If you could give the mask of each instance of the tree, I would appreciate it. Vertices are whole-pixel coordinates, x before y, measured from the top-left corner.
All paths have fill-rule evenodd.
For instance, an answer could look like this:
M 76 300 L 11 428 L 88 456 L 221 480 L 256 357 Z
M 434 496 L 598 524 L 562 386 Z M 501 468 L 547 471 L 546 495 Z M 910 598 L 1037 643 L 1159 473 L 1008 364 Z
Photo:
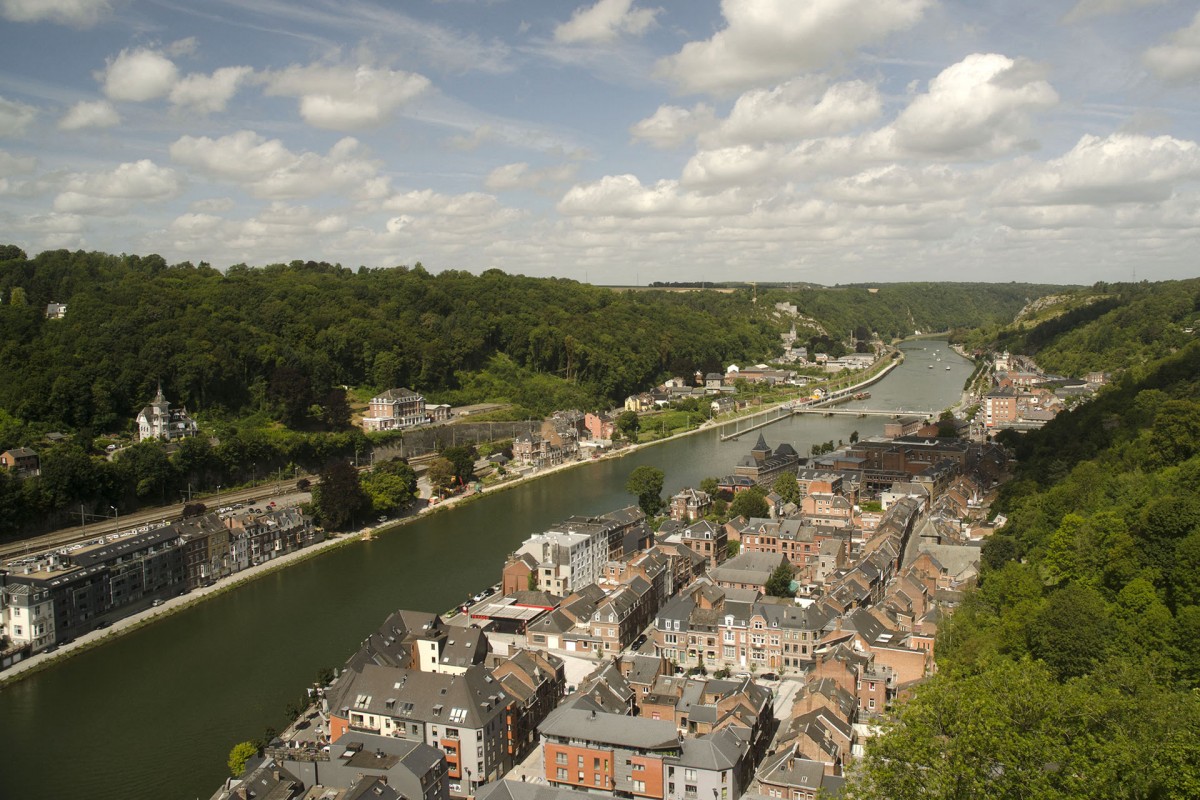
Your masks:
M 207 511 L 205 504 L 196 502 L 184 505 L 181 514 L 181 518 L 188 518 L 202 515 Z
M 714 477 L 706 477 L 700 481 L 699 486 L 700 490 L 708 494 L 711 498 L 716 498 L 718 490 L 718 480 Z
M 958 431 L 955 418 L 952 412 L 947 410 L 942 412 L 937 423 L 937 437 L 952 438 L 957 437 Z
M 765 498 L 765 494 L 761 487 L 755 486 L 737 493 L 730 505 L 729 510 L 730 515 L 734 517 L 740 516 L 749 518 L 764 518 L 769 516 L 769 504 Z
M 443 449 L 441 456 L 446 459 L 452 464 L 454 477 L 459 483 L 464 484 L 474 479 L 475 452 L 473 448 L 468 446 L 456 446 Z
M 371 507 L 374 513 L 388 515 L 406 509 L 414 498 L 417 488 L 416 472 L 401 458 L 377 464 L 361 481 L 363 489 L 370 501 Z
M 1050 594 L 1045 605 L 1030 624 L 1028 632 L 1030 653 L 1042 660 L 1060 677 L 1067 678 L 1084 675 L 1104 659 L 1112 639 L 1112 628 L 1105 599 L 1093 588 L 1078 584 L 1070 584 Z
M 1161 466 L 1170 466 L 1181 462 L 1200 451 L 1200 404 L 1190 400 L 1168 400 L 1162 404 L 1157 413 L 1150 434 L 1150 442 L 1157 464 Z
M 778 476 L 772 486 L 772 491 L 779 495 L 784 503 L 793 503 L 797 504 L 801 501 L 801 496 L 796 476 L 791 473 L 785 473 Z
M 300 369 L 290 366 L 279 366 L 271 374 L 268 395 L 277 406 L 279 420 L 290 427 L 300 427 L 306 420 L 312 401 L 312 388 L 311 381 Z
M 1087 794 L 1070 790 L 1083 760 L 1083 747 L 1072 749 L 1063 729 L 1080 716 L 1045 668 L 1038 664 L 1001 661 L 982 674 L 961 678 L 937 675 L 902 707 L 882 737 L 871 742 L 849 789 L 850 798 L 884 797 L 905 800 L 920 798 L 939 800 L 960 797 L 1018 798 L 1025 797 L 1083 797 Z
M 426 474 L 432 486 L 440 492 L 448 491 L 456 485 L 457 481 L 453 465 L 447 458 L 439 457 L 430 462 Z
M 637 442 L 640 429 L 640 419 L 636 411 L 628 410 L 621 413 L 617 418 L 615 422 L 616 429 L 619 431 L 622 437 L 631 442 Z
M 851 432 L 849 438 L 849 442 L 851 445 L 856 444 L 859 440 L 859 431 L 855 430 Z
M 370 506 L 370 501 L 361 486 L 358 473 L 347 459 L 334 459 L 320 473 L 320 481 L 313 491 L 313 506 L 324 527 L 334 530 L 344 529 L 360 518 Z
M 351 410 L 347 400 L 346 391 L 337 386 L 329 391 L 322 406 L 322 419 L 327 429 L 333 431 L 342 430 L 350 426 Z
M 665 475 L 662 470 L 648 466 L 640 466 L 632 471 L 626 483 L 626 491 L 638 498 L 638 506 L 649 516 L 655 516 L 663 505 L 661 495 L 663 488 Z
M 794 577 L 793 569 L 789 564 L 781 563 L 771 574 L 764 587 L 765 593 L 769 596 L 785 598 L 795 597 L 790 585 Z
M 234 745 L 229 754 L 227 762 L 231 775 L 236 778 L 241 777 L 245 770 L 246 764 L 250 759 L 256 757 L 258 753 L 258 746 L 253 742 L 249 741 L 245 741 Z

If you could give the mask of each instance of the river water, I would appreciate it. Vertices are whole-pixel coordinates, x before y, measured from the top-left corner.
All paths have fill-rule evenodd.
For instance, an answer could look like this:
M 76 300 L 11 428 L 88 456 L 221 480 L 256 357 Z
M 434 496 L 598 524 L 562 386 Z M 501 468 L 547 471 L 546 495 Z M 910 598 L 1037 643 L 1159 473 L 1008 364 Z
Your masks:
M 0 796 L 18 798 L 85 797 L 89 800 L 189 800 L 209 797 L 227 774 L 225 760 L 233 743 L 258 738 L 269 724 L 282 729 L 286 704 L 298 701 L 321 667 L 340 666 L 368 633 L 399 607 L 438 612 L 454 606 L 469 594 L 499 581 L 503 559 L 528 536 L 572 515 L 603 513 L 635 502 L 622 488 L 630 471 L 648 463 L 665 471 L 667 496 L 708 476 L 730 474 L 736 461 L 754 445 L 758 432 L 725 442 L 719 441 L 725 426 L 646 448 L 619 459 L 608 459 L 547 476 L 416 521 L 370 541 L 351 544 L 271 574 L 78 656 L 0 691 Z M 936 412 L 956 402 L 972 367 L 938 339 L 905 343 L 906 362 L 872 388 L 872 398 L 843 406 Z M 785 440 L 806 455 L 813 443 L 882 434 L 884 417 L 804 416 L 782 421 L 761 429 L 772 448 Z

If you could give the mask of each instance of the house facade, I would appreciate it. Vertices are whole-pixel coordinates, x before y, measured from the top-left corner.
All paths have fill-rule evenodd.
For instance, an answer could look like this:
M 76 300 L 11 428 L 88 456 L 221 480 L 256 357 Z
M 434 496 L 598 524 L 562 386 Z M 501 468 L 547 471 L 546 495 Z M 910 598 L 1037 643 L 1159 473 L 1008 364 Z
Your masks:
M 159 385 L 157 393 L 153 401 L 139 412 L 135 419 L 139 441 L 159 440 L 168 442 L 196 435 L 198 431 L 198 425 L 188 414 L 185 407 L 172 408 Z
M 411 427 L 426 423 L 429 418 L 426 411 L 424 397 L 409 389 L 401 387 L 387 390 L 371 398 L 367 415 L 362 418 L 362 425 L 365 431 L 379 431 Z

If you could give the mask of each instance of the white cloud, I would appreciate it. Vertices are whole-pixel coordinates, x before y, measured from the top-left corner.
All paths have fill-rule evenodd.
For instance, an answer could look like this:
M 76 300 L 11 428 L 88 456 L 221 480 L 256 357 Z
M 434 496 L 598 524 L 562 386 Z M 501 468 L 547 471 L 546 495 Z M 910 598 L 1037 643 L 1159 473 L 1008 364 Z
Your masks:
M 699 103 L 690 109 L 669 105 L 660 106 L 652 116 L 642 120 L 631 127 L 630 131 L 634 139 L 644 141 L 655 147 L 664 149 L 678 147 L 695 136 L 711 128 L 716 120 L 714 109 L 707 104 Z
M 700 217 L 741 212 L 747 209 L 748 203 L 735 191 L 704 195 L 680 190 L 680 182 L 672 180 L 660 180 L 652 187 L 644 187 L 633 174 L 607 176 L 593 183 L 572 187 L 559 202 L 557 208 L 560 213 L 571 216 L 652 217 L 658 216 L 677 217 Z
M 89 27 L 111 11 L 111 0 L 3 0 L 0 9 L 6 19 L 17 22 L 31 22 L 50 21 L 78 27 Z
M 311 64 L 306 66 L 296 65 L 264 75 L 266 94 L 299 97 L 301 116 L 314 127 L 337 130 L 352 130 L 377 126 L 389 119 L 395 110 L 429 89 L 430 80 L 419 74 L 365 66 L 348 66 Z
M 496 167 L 485 179 L 485 185 L 489 190 L 496 191 L 519 189 L 535 190 L 549 185 L 565 183 L 573 179 L 578 169 L 577 164 L 563 164 L 537 169 L 531 169 L 529 163 L 519 162 Z
M 1181 140 L 1168 136 L 1151 137 L 1126 134 L 1113 134 L 1104 138 L 1085 134 L 1070 151 L 1060 158 L 1028 167 L 1024 173 L 1001 184 L 995 192 L 994 201 L 1002 205 L 1102 205 L 1124 203 L 1156 203 L 1170 198 L 1181 181 L 1200 179 L 1200 145 L 1193 141 Z
M 475 150 L 484 144 L 499 138 L 498 132 L 488 125 L 482 125 L 474 128 L 470 135 L 457 135 L 450 138 L 449 145 L 455 149 L 469 152 Z
M 50 213 L 42 215 L 31 215 L 23 218 L 20 228 L 25 230 L 41 234 L 75 234 L 82 233 L 86 228 L 86 222 L 83 217 L 75 214 Z
M 21 157 L 12 155 L 6 151 L 0 150 L 0 177 L 7 177 L 15 175 L 26 174 L 33 172 L 37 164 L 37 159 L 34 157 Z
M 348 137 L 338 141 L 325 156 L 312 152 L 292 153 L 277 139 L 268 140 L 253 131 L 244 130 L 218 139 L 184 136 L 171 145 L 170 154 L 173 161 L 214 177 L 246 186 L 256 196 L 275 199 L 310 197 L 327 192 L 352 192 L 377 176 L 377 164 L 360 154 L 361 147 L 355 139 Z
M 232 198 L 224 197 L 206 198 L 192 202 L 190 205 L 191 210 L 198 213 L 223 213 L 231 210 L 237 205 Z
M 443 194 L 426 189 L 395 195 L 383 202 L 383 208 L 388 211 L 406 214 L 434 214 L 448 216 L 477 216 L 492 212 L 500 206 L 494 195 L 473 192 L 456 195 Z
M 691 158 L 683 169 L 681 181 L 686 186 L 734 186 L 754 184 L 766 177 L 776 175 L 783 152 L 777 148 L 758 148 L 747 145 L 734 146 L 700 151 Z
M 189 74 L 171 88 L 169 98 L 172 104 L 190 111 L 202 114 L 224 111 L 228 102 L 234 95 L 242 83 L 252 74 L 253 70 L 247 66 L 217 68 L 211 75 L 197 73 Z
M 687 43 L 678 54 L 659 61 L 659 72 L 687 92 L 723 92 L 772 82 L 806 70 L 823 67 L 915 24 L 932 0 L 808 0 L 802 4 L 791 0 L 722 0 L 721 8 L 727 26 L 706 41 Z
M 179 215 L 168 225 L 168 232 L 173 240 L 173 246 L 185 252 L 196 253 L 206 258 L 212 255 L 212 242 L 217 241 L 231 253 L 244 254 L 251 253 L 260 254 L 267 260 L 294 257 L 295 253 L 323 246 L 329 239 L 345 232 L 350 227 L 346 215 L 316 210 L 307 206 L 298 206 L 276 201 L 269 204 L 254 216 L 243 219 L 231 219 L 208 213 L 190 212 Z
M 33 107 L 23 103 L 0 97 L 0 136 L 14 137 L 21 136 L 37 116 L 37 110 Z
M 119 214 L 127 211 L 138 202 L 160 202 L 177 196 L 183 183 L 173 169 L 158 166 L 146 158 L 140 161 L 124 163 L 109 172 L 77 173 L 69 177 L 62 192 L 55 198 L 54 207 L 58 212 L 87 214 Z
M 104 100 L 82 101 L 75 104 L 60 120 L 58 124 L 59 129 L 71 131 L 89 128 L 103 128 L 115 126 L 120 122 L 120 115 L 110 103 Z
M 164 49 L 164 53 L 168 56 L 173 58 L 181 56 L 191 56 L 196 54 L 199 44 L 198 39 L 194 36 L 189 36 L 169 43 Z
M 141 102 L 166 96 L 178 80 L 178 70 L 174 63 L 159 51 L 142 48 L 132 50 L 123 50 L 114 58 L 109 59 L 105 70 L 95 75 L 102 82 L 105 93 L 111 100 Z
M 892 127 L 897 145 L 909 152 L 958 157 L 989 157 L 1030 146 L 1031 124 L 1030 113 L 1057 105 L 1058 95 L 1032 64 L 997 54 L 973 54 L 946 69 L 931 81 L 927 93 L 918 96 L 899 116 Z
M 1099 16 L 1122 13 L 1139 8 L 1162 4 L 1166 0 L 1078 0 L 1077 4 L 1064 16 L 1064 21 L 1070 23 L 1077 22 Z
M 1198 12 L 1189 26 L 1171 34 L 1166 43 L 1149 48 L 1143 56 L 1144 63 L 1157 75 L 1165 80 L 1183 82 L 1200 78 L 1200 12 Z
M 902 206 L 915 203 L 928 203 L 964 199 L 975 194 L 982 182 L 981 176 L 962 173 L 943 165 L 927 165 L 919 167 L 909 167 L 897 164 L 888 164 L 867 169 L 854 175 L 835 179 L 820 186 L 818 190 L 822 196 L 839 202 L 875 206 Z
M 771 89 L 749 90 L 738 98 L 728 118 L 709 136 L 701 136 L 701 143 L 707 146 L 718 146 L 728 144 L 773 142 L 841 133 L 877 118 L 881 112 L 882 102 L 876 87 L 861 81 L 849 81 L 825 87 L 818 80 L 798 78 Z
M 577 8 L 569 21 L 558 26 L 554 33 L 555 40 L 561 43 L 598 42 L 613 41 L 621 32 L 639 36 L 652 25 L 660 9 L 632 9 L 632 0 L 599 0 L 593 6 Z

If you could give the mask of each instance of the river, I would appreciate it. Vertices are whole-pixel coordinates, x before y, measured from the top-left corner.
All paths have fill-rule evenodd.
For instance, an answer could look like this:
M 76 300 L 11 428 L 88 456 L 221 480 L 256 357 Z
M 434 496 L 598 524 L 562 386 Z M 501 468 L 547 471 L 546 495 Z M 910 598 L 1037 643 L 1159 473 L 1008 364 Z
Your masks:
M 603 513 L 635 502 L 622 488 L 631 469 L 646 463 L 665 470 L 667 496 L 708 476 L 731 474 L 734 463 L 752 447 L 759 432 L 721 443 L 717 428 L 642 449 L 624 458 L 607 459 L 547 476 L 416 521 L 369 541 L 345 546 L 271 574 L 63 662 L 0 691 L 3 748 L 0 795 L 21 798 L 85 797 L 89 800 L 189 800 L 209 797 L 226 775 L 225 759 L 233 743 L 259 737 L 268 725 L 283 728 L 285 705 L 298 701 L 321 667 L 341 665 L 362 639 L 398 607 L 440 612 L 498 580 L 504 558 L 526 537 L 572 515 Z M 842 406 L 937 411 L 956 402 L 972 366 L 937 339 L 905 342 L 906 362 L 872 388 L 872 398 Z M 772 448 L 785 440 L 806 455 L 812 443 L 881 434 L 885 418 L 801 416 L 761 429 Z

